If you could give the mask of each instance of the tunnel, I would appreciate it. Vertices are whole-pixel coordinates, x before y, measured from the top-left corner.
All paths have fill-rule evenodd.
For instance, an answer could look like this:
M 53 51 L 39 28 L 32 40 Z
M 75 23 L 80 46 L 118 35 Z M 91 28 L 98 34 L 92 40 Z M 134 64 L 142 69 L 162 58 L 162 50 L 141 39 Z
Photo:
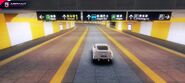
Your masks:
M 163 0 L 165 1 L 157 0 L 153 1 L 149 0 L 38 0 L 0 0 L 0 83 L 185 83 L 185 6 L 185 2 L 181 0 Z

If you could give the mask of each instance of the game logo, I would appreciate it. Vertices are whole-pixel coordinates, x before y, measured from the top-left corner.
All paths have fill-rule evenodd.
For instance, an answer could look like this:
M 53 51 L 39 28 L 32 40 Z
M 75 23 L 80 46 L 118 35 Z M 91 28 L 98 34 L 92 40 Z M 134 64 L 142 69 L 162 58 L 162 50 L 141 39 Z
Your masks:
M 10 1 L 4 0 L 0 0 L 0 10 L 9 9 L 21 9 L 27 7 L 28 3 L 27 1 Z

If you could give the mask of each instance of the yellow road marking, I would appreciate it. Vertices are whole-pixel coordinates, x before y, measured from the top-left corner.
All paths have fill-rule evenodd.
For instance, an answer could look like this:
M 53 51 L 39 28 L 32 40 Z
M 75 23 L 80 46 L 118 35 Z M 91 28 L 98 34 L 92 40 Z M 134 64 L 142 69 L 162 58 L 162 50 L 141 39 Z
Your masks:
M 109 29 L 120 33 L 131 37 L 138 40 L 142 41 L 146 43 L 154 46 L 169 52 L 179 56 L 185 58 L 185 54 L 179 52 L 165 47 L 151 42 L 147 41 L 137 37 L 131 35 L 123 32 L 121 31 L 116 30 L 111 28 L 107 28 Z
M 14 60 L 16 60 L 16 59 L 21 57 L 32 51 L 37 49 L 42 46 L 47 44 L 57 39 L 58 38 L 68 34 L 74 31 L 76 28 L 72 29 L 72 30 L 65 33 L 56 37 L 49 40 L 40 44 L 33 47 L 24 51 L 12 56 L 13 57 L 8 58 L 4 60 L 0 61 L 0 67 Z
M 125 54 L 128 58 L 134 62 L 146 75 L 156 83 L 167 83 L 165 80 L 158 75 L 151 69 L 141 61 L 133 54 L 127 49 L 114 39 L 101 29 L 99 28 L 100 31 L 114 44 L 115 44 L 116 47 L 120 49 L 121 52 Z
M 80 38 L 71 51 L 64 61 L 63 63 L 57 71 L 53 77 L 50 81 L 50 83 L 61 83 L 62 82 L 65 75 L 67 71 L 70 66 L 70 64 L 71 64 L 73 60 L 75 55 L 80 47 L 88 31 L 88 28 L 87 28 Z

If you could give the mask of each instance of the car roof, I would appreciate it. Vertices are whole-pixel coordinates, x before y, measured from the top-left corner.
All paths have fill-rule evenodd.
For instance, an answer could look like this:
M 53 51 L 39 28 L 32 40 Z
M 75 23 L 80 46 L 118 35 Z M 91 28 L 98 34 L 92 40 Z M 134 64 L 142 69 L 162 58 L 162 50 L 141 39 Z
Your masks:
M 110 46 L 108 44 L 98 43 L 99 44 L 95 44 L 95 46 Z

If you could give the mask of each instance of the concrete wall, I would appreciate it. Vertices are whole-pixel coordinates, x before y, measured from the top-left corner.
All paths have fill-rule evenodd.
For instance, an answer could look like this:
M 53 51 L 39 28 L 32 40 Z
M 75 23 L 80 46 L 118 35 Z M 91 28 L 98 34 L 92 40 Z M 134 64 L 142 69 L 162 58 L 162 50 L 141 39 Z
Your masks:
M 36 17 L 36 13 L 24 13 L 22 14 L 0 14 L 0 26 L 1 24 L 0 31 L 0 49 L 8 48 L 9 47 L 19 44 L 24 43 L 24 42 L 36 39 L 52 34 L 61 31 L 59 30 L 63 30 L 71 28 L 75 26 L 75 22 L 70 21 L 66 22 L 68 21 L 52 21 L 48 22 L 38 21 Z
M 141 22 L 140 25 L 140 32 L 139 33 L 150 36 L 151 35 L 152 27 L 152 22 Z
M 185 23 L 182 23 L 175 22 L 171 23 L 170 29 L 168 35 L 167 40 L 180 43 L 183 44 L 185 44 Z
M 116 29 L 121 30 L 128 30 L 128 26 L 129 24 L 132 25 L 132 30 L 130 31 L 137 33 L 138 33 L 149 36 L 165 40 L 171 41 L 176 43 L 183 44 L 185 45 L 185 18 L 173 18 L 169 21 L 156 21 L 148 22 L 142 21 L 144 22 L 134 21 L 130 21 L 116 22 Z M 119 28 L 122 27 L 122 29 Z M 123 24 L 120 24 L 121 23 Z

